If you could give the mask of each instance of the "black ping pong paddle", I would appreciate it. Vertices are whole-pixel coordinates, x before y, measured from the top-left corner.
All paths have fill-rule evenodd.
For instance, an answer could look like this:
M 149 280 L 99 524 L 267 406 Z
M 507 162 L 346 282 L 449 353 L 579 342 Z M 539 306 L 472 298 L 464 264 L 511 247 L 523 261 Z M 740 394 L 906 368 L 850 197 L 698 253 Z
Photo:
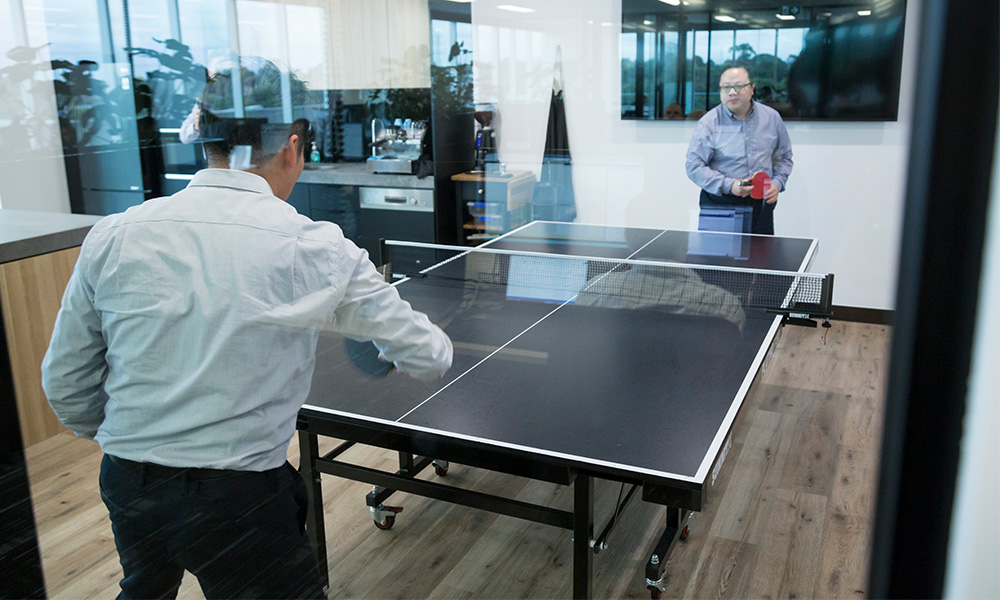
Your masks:
M 345 337 L 345 350 L 351 362 L 365 374 L 374 378 L 381 378 L 387 376 L 393 369 L 393 363 L 379 359 L 379 349 L 370 341 L 356 341 Z

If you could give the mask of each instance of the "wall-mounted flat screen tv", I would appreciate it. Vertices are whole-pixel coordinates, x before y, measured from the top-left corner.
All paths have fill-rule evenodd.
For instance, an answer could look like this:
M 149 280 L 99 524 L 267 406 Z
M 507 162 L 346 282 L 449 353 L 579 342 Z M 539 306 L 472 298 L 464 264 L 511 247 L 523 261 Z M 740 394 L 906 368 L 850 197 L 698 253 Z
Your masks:
M 897 120 L 906 0 L 835 1 L 807 0 L 797 5 L 780 5 L 768 0 L 622 0 L 621 69 L 621 118 L 626 119 L 695 119 L 720 103 L 719 80 L 723 70 L 736 64 L 747 66 L 755 86 L 754 99 L 776 108 L 785 120 L 892 121 Z

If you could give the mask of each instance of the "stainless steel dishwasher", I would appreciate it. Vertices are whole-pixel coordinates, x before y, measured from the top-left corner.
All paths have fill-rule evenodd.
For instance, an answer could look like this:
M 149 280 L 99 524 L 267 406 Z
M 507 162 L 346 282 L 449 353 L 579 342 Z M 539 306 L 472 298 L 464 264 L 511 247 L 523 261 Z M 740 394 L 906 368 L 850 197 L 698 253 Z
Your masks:
M 360 187 L 360 210 L 358 228 L 358 245 L 367 250 L 373 262 L 380 265 L 379 246 L 380 239 L 389 239 L 426 242 L 435 242 L 434 190 L 428 189 Z

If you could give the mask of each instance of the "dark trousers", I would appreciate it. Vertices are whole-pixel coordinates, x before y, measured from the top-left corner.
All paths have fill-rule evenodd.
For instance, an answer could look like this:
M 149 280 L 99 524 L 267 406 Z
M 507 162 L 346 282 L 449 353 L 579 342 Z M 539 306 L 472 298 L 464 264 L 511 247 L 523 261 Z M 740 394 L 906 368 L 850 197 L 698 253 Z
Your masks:
M 768 204 L 762 200 L 758 200 L 748 197 L 744 198 L 728 194 L 719 196 L 702 190 L 699 203 L 702 208 L 721 208 L 737 206 L 747 206 L 752 207 L 751 228 L 750 233 L 774 235 L 774 225 L 773 214 L 777 203 Z
M 196 575 L 206 598 L 326 598 L 316 559 L 304 531 L 307 502 L 304 480 L 290 464 L 264 472 L 181 469 L 133 462 L 105 455 L 101 466 L 100 491 L 111 517 L 115 541 L 124 573 L 119 598 L 175 598 L 185 569 Z

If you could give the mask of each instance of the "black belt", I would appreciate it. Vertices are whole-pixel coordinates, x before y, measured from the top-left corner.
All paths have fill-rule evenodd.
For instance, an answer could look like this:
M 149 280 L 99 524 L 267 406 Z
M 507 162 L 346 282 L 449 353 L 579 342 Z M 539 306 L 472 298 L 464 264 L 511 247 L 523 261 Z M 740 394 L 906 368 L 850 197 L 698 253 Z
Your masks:
M 702 189 L 700 199 L 700 204 L 702 207 L 723 206 L 728 207 L 732 206 L 751 207 L 755 207 L 761 205 L 761 200 L 754 199 L 750 197 L 741 197 L 730 194 L 717 195 Z
M 174 467 L 150 463 L 132 461 L 108 454 L 108 458 L 117 465 L 127 469 L 142 472 L 145 479 L 169 479 L 177 477 L 184 477 L 188 480 L 205 480 L 222 478 L 240 474 L 245 471 L 187 467 Z

